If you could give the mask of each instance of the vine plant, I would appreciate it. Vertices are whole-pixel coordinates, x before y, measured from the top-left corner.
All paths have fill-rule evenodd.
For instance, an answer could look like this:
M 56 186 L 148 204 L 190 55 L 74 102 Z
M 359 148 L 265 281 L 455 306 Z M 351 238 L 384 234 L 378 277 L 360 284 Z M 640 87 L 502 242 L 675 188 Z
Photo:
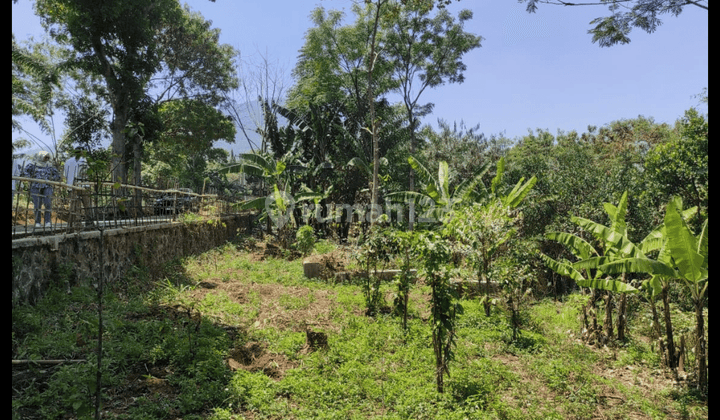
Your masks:
M 397 293 L 394 302 L 395 313 L 402 315 L 402 322 L 403 330 L 407 330 L 407 317 L 410 288 L 414 278 L 411 272 L 411 251 L 417 236 L 414 231 L 405 232 L 399 231 L 394 231 L 392 236 L 394 248 L 400 256 L 400 267 L 401 272 L 396 276 L 395 281 L 397 288 Z
M 437 391 L 441 394 L 444 390 L 443 378 L 445 373 L 449 374 L 449 362 L 454 358 L 453 348 L 455 344 L 455 326 L 456 316 L 463 313 L 463 308 L 457 301 L 454 289 L 450 287 L 449 281 L 450 277 L 450 271 L 447 262 L 452 258 L 452 249 L 446 240 L 435 232 L 430 231 L 421 234 L 415 244 L 414 248 L 421 262 L 427 283 L 432 289 L 431 311 L 432 319 L 432 340 L 436 363 L 436 375 Z
M 381 278 L 378 274 L 378 268 L 380 265 L 380 271 L 384 270 L 389 263 L 392 249 L 392 241 L 386 231 L 374 226 L 371 231 L 356 258 L 361 266 L 365 268 L 365 281 L 363 284 L 363 290 L 367 307 L 366 314 L 373 317 L 382 304 L 382 295 L 380 289 Z

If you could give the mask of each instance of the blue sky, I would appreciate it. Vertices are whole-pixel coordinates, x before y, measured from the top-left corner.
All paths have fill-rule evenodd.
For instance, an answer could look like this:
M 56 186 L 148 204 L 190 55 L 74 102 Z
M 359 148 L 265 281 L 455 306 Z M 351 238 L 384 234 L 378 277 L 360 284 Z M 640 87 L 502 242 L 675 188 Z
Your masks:
M 541 5 L 537 13 L 528 15 L 524 5 L 514 0 L 473 1 L 463 0 L 448 7 L 456 15 L 461 8 L 473 10 L 474 18 L 466 24 L 466 30 L 483 37 L 482 46 L 466 55 L 463 61 L 467 66 L 465 83 L 444 85 L 423 94 L 421 102 L 435 102 L 434 112 L 424 120 L 435 126 L 438 117 L 450 122 L 463 120 L 469 127 L 478 124 L 486 135 L 503 133 L 510 138 L 526 135 L 529 128 L 585 132 L 588 125 L 602 126 L 614 120 L 634 118 L 641 115 L 672 124 L 687 109 L 694 106 L 706 112 L 695 96 L 708 86 L 708 13 L 696 7 L 687 7 L 679 17 L 665 16 L 662 24 L 653 35 L 633 29 L 630 44 L 604 48 L 592 43 L 588 30 L 592 19 L 609 14 L 605 6 L 567 7 Z M 192 0 L 187 2 L 192 10 L 199 12 L 221 30 L 221 41 L 238 49 L 246 60 L 261 52 L 286 73 L 288 88 L 292 81 L 290 74 L 310 23 L 308 16 L 316 6 L 347 11 L 348 18 L 352 19 L 352 0 L 274 0 L 252 1 L 220 0 Z M 22 0 L 12 6 L 12 30 L 18 40 L 41 36 L 43 32 L 29 0 Z M 24 127 L 36 136 L 43 136 L 27 122 Z M 21 135 L 13 131 L 13 139 Z

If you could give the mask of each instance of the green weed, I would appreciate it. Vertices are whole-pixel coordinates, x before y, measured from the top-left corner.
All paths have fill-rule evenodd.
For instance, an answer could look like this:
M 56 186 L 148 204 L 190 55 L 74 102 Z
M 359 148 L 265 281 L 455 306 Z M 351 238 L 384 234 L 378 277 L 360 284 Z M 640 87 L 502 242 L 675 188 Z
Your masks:
M 528 320 L 514 341 L 507 310 L 496 306 L 488 317 L 478 299 L 461 299 L 464 312 L 455 318 L 455 345 L 443 394 L 437 393 L 429 300 L 430 288 L 420 283 L 411 289 L 407 329 L 403 329 L 401 316 L 379 312 L 373 317 L 364 316 L 365 299 L 361 285 L 334 285 L 305 279 L 300 262 L 269 258 L 259 262 L 233 246 L 224 246 L 213 252 L 175 262 L 154 285 L 154 289 L 139 296 L 115 294 L 111 287 L 105 296 L 103 384 L 104 419 L 159 419 L 174 418 L 227 420 L 244 418 L 523 419 L 592 418 L 600 413 L 609 418 L 707 418 L 707 404 L 689 390 L 655 391 L 596 373 L 631 365 L 633 373 L 658 368 L 659 359 L 642 334 L 648 330 L 639 315 L 645 310 L 630 311 L 630 340 L 613 353 L 582 345 L 575 336 L 580 330 L 579 308 L 587 297 L 571 295 L 561 304 L 548 299 L 528 305 Z M 97 322 L 96 291 L 91 287 L 52 290 L 35 307 L 15 307 L 12 314 L 13 359 L 84 359 L 89 362 L 47 369 L 48 375 L 17 381 L 13 372 L 12 418 L 81 418 L 93 408 Z M 257 290 L 248 292 L 241 304 L 225 288 L 199 294 L 194 285 L 207 278 L 228 278 L 226 285 L 255 283 L 307 287 L 314 292 L 301 296 L 285 293 L 276 304 L 283 311 L 311 311 L 319 302 L 315 290 L 330 290 L 330 317 L 311 329 L 327 333 L 328 348 L 308 349 L 304 323 L 294 322 L 255 325 L 264 299 Z M 261 371 L 230 370 L 227 360 L 231 349 L 241 348 L 253 341 L 275 360 L 285 358 L 295 367 L 272 379 Z M 150 377 L 167 387 L 156 393 L 138 386 Z M 381 295 L 390 295 L 397 288 L 390 282 L 380 283 Z M 677 315 L 678 326 L 692 325 L 692 314 Z M 612 406 L 606 391 L 613 389 Z

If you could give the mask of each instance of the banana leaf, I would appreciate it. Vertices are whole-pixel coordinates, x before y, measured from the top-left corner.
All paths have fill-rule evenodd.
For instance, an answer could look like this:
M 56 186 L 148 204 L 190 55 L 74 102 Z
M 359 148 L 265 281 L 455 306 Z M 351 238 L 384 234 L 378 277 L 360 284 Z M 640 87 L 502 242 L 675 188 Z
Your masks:
M 671 200 L 666 209 L 665 222 L 665 227 L 668 238 L 667 248 L 675 265 L 682 276 L 682 278 L 694 283 L 704 280 L 708 278 L 708 272 L 706 264 L 707 258 L 697 251 L 704 248 L 698 243 L 698 239 L 693 235 L 678 211 L 679 204 L 679 200 Z
M 613 260 L 603 261 L 598 263 L 597 268 L 603 272 L 608 274 L 631 273 L 644 273 L 652 275 L 658 275 L 670 278 L 677 278 L 678 274 L 673 268 L 663 262 L 647 258 L 626 258 Z
M 491 194 L 497 194 L 497 189 L 501 182 L 504 172 L 505 164 L 504 157 L 501 157 L 497 164 L 496 175 L 491 182 Z
M 576 281 L 579 286 L 602 290 L 605 290 L 617 293 L 629 293 L 636 292 L 639 290 L 627 283 L 625 283 L 619 280 L 605 279 L 586 279 L 588 280 Z
M 524 199 L 537 182 L 537 178 L 534 176 L 524 184 L 521 183 L 525 178 L 521 178 L 510 193 L 505 197 L 503 199 L 503 203 L 511 208 L 517 207 Z
M 623 235 L 627 235 L 626 223 L 625 220 L 627 209 L 628 195 L 626 190 L 620 200 L 617 207 L 610 203 L 604 203 L 603 205 L 611 221 L 611 229 Z
M 544 254 L 540 254 L 541 259 L 545 262 L 548 267 L 560 275 L 569 277 L 577 282 L 584 281 L 585 279 L 580 272 L 573 268 L 571 264 L 564 262 L 559 262 Z
M 463 181 L 455 190 L 453 196 L 462 202 L 479 201 L 488 195 L 485 186 L 482 182 L 482 178 L 486 174 L 490 167 L 490 162 L 488 161 L 482 166 L 478 172 L 472 179 Z M 476 191 L 477 187 L 481 190 L 479 195 Z
M 421 180 L 427 184 L 433 184 L 437 181 L 433 177 L 430 171 L 416 159 L 411 156 L 407 158 L 410 165 L 415 172 L 420 178 Z
M 545 237 L 550 240 L 554 240 L 568 247 L 575 256 L 581 259 L 585 259 L 590 258 L 591 255 L 599 255 L 592 245 L 583 239 L 573 234 L 561 232 L 550 232 L 545 235 Z

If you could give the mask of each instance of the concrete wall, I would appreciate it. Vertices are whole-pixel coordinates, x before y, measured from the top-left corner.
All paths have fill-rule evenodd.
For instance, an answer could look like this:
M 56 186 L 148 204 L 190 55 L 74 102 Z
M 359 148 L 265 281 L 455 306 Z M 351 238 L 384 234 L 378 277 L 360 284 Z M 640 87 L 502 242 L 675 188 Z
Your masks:
M 111 283 L 123 278 L 128 269 L 134 266 L 147 268 L 151 276 L 159 274 L 165 265 L 174 259 L 204 252 L 222 245 L 239 234 L 249 232 L 253 215 L 248 213 L 224 217 L 215 223 L 201 222 L 187 224 L 178 222 L 139 227 L 105 230 L 103 237 L 104 278 L 106 282 Z M 101 257 L 100 232 L 95 231 L 45 237 L 14 240 L 12 247 L 12 305 L 37 302 L 50 285 L 68 286 L 59 282 L 74 284 L 84 282 L 97 282 Z

